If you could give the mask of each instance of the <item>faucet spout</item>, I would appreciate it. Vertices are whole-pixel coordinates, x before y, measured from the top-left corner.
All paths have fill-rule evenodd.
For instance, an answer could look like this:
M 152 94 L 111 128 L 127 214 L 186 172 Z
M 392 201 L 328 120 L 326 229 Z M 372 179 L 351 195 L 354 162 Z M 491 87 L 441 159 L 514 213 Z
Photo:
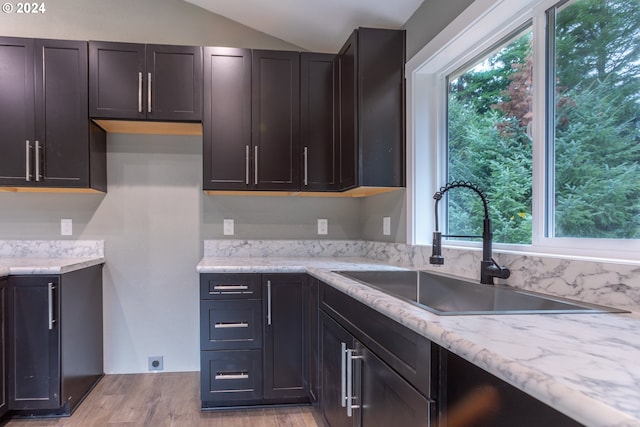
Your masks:
M 463 181 L 454 181 L 447 184 L 434 194 L 435 206 L 435 230 L 433 234 L 432 255 L 429 260 L 430 264 L 436 265 L 440 265 L 444 264 L 444 257 L 442 256 L 441 237 L 452 237 L 481 238 L 483 243 L 483 252 L 481 264 L 480 282 L 483 284 L 493 284 L 493 277 L 504 279 L 510 277 L 510 270 L 497 264 L 492 255 L 492 236 L 493 238 L 491 223 L 488 212 L 488 204 L 484 193 L 475 185 L 471 183 Z M 483 229 L 482 236 L 442 235 L 438 228 L 438 203 L 445 193 L 451 189 L 460 187 L 467 188 L 473 191 L 481 198 L 484 210 Z

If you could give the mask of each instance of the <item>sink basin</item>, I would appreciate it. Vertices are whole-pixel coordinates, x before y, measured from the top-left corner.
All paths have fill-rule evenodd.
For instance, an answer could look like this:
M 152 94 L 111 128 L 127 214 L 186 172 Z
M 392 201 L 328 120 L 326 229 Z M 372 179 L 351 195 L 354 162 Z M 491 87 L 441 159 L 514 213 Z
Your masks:
M 380 270 L 378 271 L 336 271 L 341 275 L 358 281 L 397 297 L 407 300 L 420 307 L 439 315 L 504 314 L 530 314 L 601 313 L 621 313 L 626 311 L 604 306 L 585 303 L 526 291 L 503 285 L 484 285 L 465 279 L 425 271 L 395 270 Z

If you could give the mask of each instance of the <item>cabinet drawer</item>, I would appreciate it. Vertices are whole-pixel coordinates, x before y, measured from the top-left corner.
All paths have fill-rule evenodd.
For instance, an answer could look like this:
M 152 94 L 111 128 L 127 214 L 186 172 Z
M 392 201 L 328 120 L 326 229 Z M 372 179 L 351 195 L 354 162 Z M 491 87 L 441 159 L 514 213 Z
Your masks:
M 201 300 L 200 313 L 201 350 L 258 349 L 262 347 L 262 319 L 261 300 L 226 300 L 222 301 L 210 300 Z
M 203 407 L 210 407 L 242 404 L 261 399 L 262 395 L 262 352 L 258 350 L 241 350 L 237 351 L 201 351 L 201 398 Z
M 214 274 L 200 274 L 200 289 L 201 299 L 257 299 L 261 298 L 261 274 L 256 274 L 212 273 Z

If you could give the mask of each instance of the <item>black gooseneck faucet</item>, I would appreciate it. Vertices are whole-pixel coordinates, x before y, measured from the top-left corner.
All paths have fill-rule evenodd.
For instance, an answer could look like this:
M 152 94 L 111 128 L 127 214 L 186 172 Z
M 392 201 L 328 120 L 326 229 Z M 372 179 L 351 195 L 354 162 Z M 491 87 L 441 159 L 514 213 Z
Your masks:
M 483 246 L 483 254 L 481 264 L 480 284 L 493 284 L 493 277 L 507 279 L 510 275 L 510 271 L 508 268 L 499 266 L 492 256 L 492 232 L 491 223 L 488 212 L 488 206 L 486 198 L 483 192 L 474 184 L 464 181 L 453 181 L 440 188 L 434 195 L 435 205 L 435 230 L 433 233 L 433 245 L 432 255 L 429 260 L 430 264 L 436 265 L 440 265 L 444 264 L 444 258 L 442 255 L 442 250 L 441 241 L 442 237 L 471 238 L 482 238 Z M 438 203 L 445 193 L 451 189 L 460 187 L 467 188 L 473 191 L 481 198 L 484 209 L 483 231 L 482 236 L 452 235 L 442 235 L 438 228 Z

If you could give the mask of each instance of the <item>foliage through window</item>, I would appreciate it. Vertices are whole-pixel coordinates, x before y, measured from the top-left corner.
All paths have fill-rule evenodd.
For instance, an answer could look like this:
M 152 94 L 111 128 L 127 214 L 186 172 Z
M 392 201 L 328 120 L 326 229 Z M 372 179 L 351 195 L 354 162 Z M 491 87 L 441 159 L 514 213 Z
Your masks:
M 488 197 L 495 242 L 508 243 L 531 243 L 532 185 L 532 141 L 527 130 L 533 118 L 531 110 L 532 82 L 531 27 L 529 26 L 489 53 L 448 78 L 448 114 L 447 181 L 462 180 L 472 182 L 484 191 Z M 482 235 L 482 209 L 481 200 L 470 192 L 457 190 L 448 193 L 447 214 L 448 233 L 459 235 Z
M 546 134 L 546 237 L 629 239 L 640 239 L 640 2 L 636 0 L 574 0 L 559 3 L 547 11 L 547 82 L 533 82 L 534 67 L 542 66 L 541 58 L 532 57 L 534 36 L 531 24 L 520 30 L 462 69 L 449 75 L 447 81 L 447 181 L 466 180 L 476 184 L 485 191 L 489 200 L 495 242 L 525 244 L 532 243 L 532 207 L 533 145 L 543 141 L 532 141 L 530 129 L 534 121 L 532 105 L 533 90 L 546 90 L 546 117 L 534 118 L 545 122 Z M 458 190 L 447 193 L 447 230 L 448 234 L 479 235 L 482 230 L 481 201 L 471 192 Z

